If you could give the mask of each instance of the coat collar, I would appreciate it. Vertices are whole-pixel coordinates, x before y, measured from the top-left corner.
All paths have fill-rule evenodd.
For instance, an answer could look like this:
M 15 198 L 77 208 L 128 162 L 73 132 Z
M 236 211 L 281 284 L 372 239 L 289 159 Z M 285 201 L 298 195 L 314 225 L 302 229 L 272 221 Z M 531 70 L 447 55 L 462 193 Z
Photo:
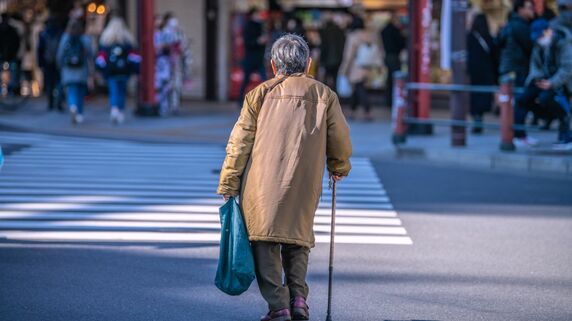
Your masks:
M 302 77 L 311 78 L 313 79 L 314 77 L 305 73 L 295 73 L 293 74 L 287 75 L 279 74 L 274 77 L 278 79 L 288 76 L 289 77 Z

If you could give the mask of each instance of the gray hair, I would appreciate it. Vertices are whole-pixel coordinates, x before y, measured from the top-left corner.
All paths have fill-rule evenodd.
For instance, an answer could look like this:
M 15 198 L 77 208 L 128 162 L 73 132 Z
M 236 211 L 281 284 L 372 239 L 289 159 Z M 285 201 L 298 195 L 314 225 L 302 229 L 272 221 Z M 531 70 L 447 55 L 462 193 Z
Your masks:
M 278 74 L 289 75 L 296 73 L 302 73 L 306 71 L 308 61 L 310 52 L 309 48 L 305 40 L 300 36 L 292 34 L 286 34 L 278 39 L 273 45 L 271 51 L 271 57 L 275 65 Z

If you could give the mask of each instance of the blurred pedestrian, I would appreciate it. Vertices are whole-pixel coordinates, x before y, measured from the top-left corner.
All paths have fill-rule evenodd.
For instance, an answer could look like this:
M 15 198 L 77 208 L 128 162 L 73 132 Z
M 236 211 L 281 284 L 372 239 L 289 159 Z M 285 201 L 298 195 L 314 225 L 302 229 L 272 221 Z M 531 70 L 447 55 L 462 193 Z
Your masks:
M 293 15 L 293 14 L 289 14 L 287 18 L 285 24 L 285 29 L 286 33 L 288 33 L 300 36 L 304 38 L 306 37 L 306 31 L 304 27 L 303 22 L 300 18 Z
M 163 22 L 160 35 L 162 45 L 169 60 L 169 73 L 168 97 L 168 110 L 161 110 L 162 114 L 172 113 L 175 114 L 179 112 L 182 93 L 185 82 L 190 80 L 190 70 L 192 59 L 190 46 L 188 38 L 180 27 L 178 19 L 171 13 L 167 13 L 163 18 Z
M 354 119 L 359 105 L 365 108 L 365 118 L 369 121 L 374 120 L 371 111 L 371 105 L 366 86 L 368 81 L 375 69 L 381 68 L 382 64 L 382 57 L 381 50 L 373 34 L 366 29 L 363 19 L 356 17 L 352 23 L 352 30 L 348 36 L 345 46 L 342 64 L 339 73 L 347 77 L 353 88 L 353 94 L 351 106 L 352 112 L 350 119 Z
M 535 15 L 534 8 L 534 4 L 532 0 L 515 0 L 513 10 L 507 24 L 501 31 L 499 37 L 499 45 L 501 49 L 499 71 L 500 75 L 504 75 L 512 72 L 516 75 L 515 82 L 515 86 L 520 87 L 524 86 L 529 69 L 531 52 L 534 45 L 530 38 L 530 28 L 529 24 Z
M 156 15 L 155 18 L 154 44 L 156 57 L 155 66 L 155 80 L 156 100 L 159 105 L 159 111 L 160 115 L 168 115 L 170 108 L 171 84 L 170 46 L 163 35 L 164 21 L 163 17 L 160 15 Z
M 320 32 L 321 45 L 320 52 L 320 62 L 324 68 L 325 74 L 324 82 L 333 90 L 336 91 L 338 72 L 339 68 L 342 62 L 345 43 L 346 39 L 344 30 L 336 23 L 330 13 L 325 19 L 324 24 Z
M 123 123 L 125 118 L 124 114 L 128 80 L 133 73 L 137 72 L 141 58 L 134 50 L 135 40 L 122 18 L 116 16 L 111 19 L 101 35 L 99 52 L 96 59 L 96 65 L 102 72 L 107 82 L 109 92 L 110 110 L 110 119 L 112 123 L 117 124 Z
M 22 95 L 33 95 L 34 87 L 37 88 L 37 82 L 35 78 L 35 72 L 37 69 L 37 61 L 36 54 L 38 45 L 36 41 L 38 35 L 35 20 L 35 14 L 33 9 L 27 9 L 23 11 L 22 20 L 22 42 L 21 46 L 22 50 L 21 71 L 22 75 Z
M 264 63 L 266 69 L 270 69 L 271 49 L 274 43 L 281 37 L 286 33 L 283 27 L 283 23 L 282 19 L 276 19 L 269 23 L 269 39 L 265 46 Z
M 81 124 L 84 120 L 83 112 L 84 102 L 84 97 L 87 93 L 87 89 L 93 89 L 93 82 L 89 76 L 92 72 L 93 68 L 92 62 L 93 56 L 90 39 L 83 34 L 83 24 L 80 20 L 72 19 L 68 24 L 66 32 L 63 35 L 58 48 L 57 57 L 57 63 L 61 73 L 61 80 L 66 92 L 67 102 L 73 124 Z
M 559 12 L 559 16 L 555 18 L 555 19 L 551 21 L 551 27 L 557 30 L 561 30 L 563 32 L 572 32 L 572 0 L 559 0 L 557 1 Z
M 497 50 L 492 36 L 491 36 L 487 16 L 481 13 L 474 18 L 471 29 L 467 36 L 467 48 L 468 52 L 467 67 L 471 85 L 480 86 L 493 85 L 497 83 L 498 74 L 497 72 L 498 68 L 496 59 L 497 55 Z M 474 121 L 473 133 L 478 134 L 482 133 L 483 129 L 482 125 L 484 113 L 490 111 L 492 108 L 494 98 L 493 93 L 470 93 L 470 113 Z
M 47 109 L 52 110 L 56 109 L 63 112 L 63 91 L 60 80 L 60 73 L 57 66 L 56 60 L 58 48 L 62 35 L 64 31 L 63 22 L 59 19 L 55 17 L 50 17 L 46 22 L 44 30 L 40 33 L 39 38 L 37 51 L 38 65 L 42 69 L 44 82 L 43 87 L 45 93 L 47 97 L 48 103 Z
M 10 74 L 10 79 L 8 85 L 9 92 L 13 94 L 19 94 L 19 79 L 18 56 L 20 45 L 20 36 L 16 27 L 11 22 L 8 14 L 5 12 L 1 14 L 0 31 L 0 64 L 8 63 Z
M 403 34 L 401 21 L 397 12 L 392 12 L 390 20 L 381 33 L 381 37 L 385 54 L 385 58 L 384 60 L 387 71 L 386 92 L 386 103 L 389 107 L 393 105 L 393 73 L 401 69 L 400 53 L 406 48 L 406 39 Z
M 349 174 L 350 168 L 351 145 L 348 126 L 335 93 L 326 86 L 307 75 L 311 62 L 309 47 L 302 37 L 288 34 L 276 41 L 272 49 L 272 67 L 276 77 L 257 87 L 246 95 L 241 115 L 232 132 L 227 147 L 227 155 L 222 169 L 217 193 L 228 197 L 239 195 L 254 256 L 256 276 L 260 291 L 269 308 L 268 314 L 262 317 L 261 321 L 309 320 L 309 310 L 306 302 L 309 290 L 306 279 L 310 249 L 316 245 L 313 230 L 314 217 L 322 190 L 324 164 L 335 181 Z
M 531 37 L 536 43 L 533 51 L 530 68 L 530 73 L 527 79 L 525 92 L 517 100 L 515 115 L 515 125 L 523 125 L 525 120 L 527 111 L 532 111 L 540 115 L 547 115 L 557 118 L 560 122 L 558 137 L 558 142 L 564 144 L 572 142 L 572 137 L 570 133 L 570 93 L 572 93 L 572 32 L 566 28 L 551 28 L 546 20 L 540 19 L 532 23 L 532 32 Z M 514 143 L 518 148 L 533 145 L 538 141 L 527 136 L 525 130 L 517 129 L 515 133 Z
M 191 48 L 189 44 L 189 39 L 179 25 L 179 20 L 172 13 L 165 16 L 165 24 L 162 31 L 163 40 L 169 47 L 169 55 L 171 66 L 171 93 L 169 99 L 169 108 L 172 113 L 178 113 L 181 105 L 181 98 L 185 81 L 190 79 L 192 57 L 191 52 Z
M 267 80 L 266 70 L 264 64 L 264 57 L 265 47 L 269 39 L 268 35 L 265 34 L 260 13 L 257 9 L 253 8 L 248 11 L 243 29 L 243 35 L 245 50 L 245 54 L 243 62 L 243 72 L 244 74 L 239 96 L 239 104 L 242 105 L 244 99 L 244 95 L 247 87 L 250 82 L 251 73 L 258 72 L 262 81 Z

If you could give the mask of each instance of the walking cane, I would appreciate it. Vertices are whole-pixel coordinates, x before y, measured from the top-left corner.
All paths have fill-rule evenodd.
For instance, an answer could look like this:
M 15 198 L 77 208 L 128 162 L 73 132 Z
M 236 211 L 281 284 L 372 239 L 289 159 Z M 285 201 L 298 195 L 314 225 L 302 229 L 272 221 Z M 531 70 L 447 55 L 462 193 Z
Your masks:
M 330 177 L 330 184 L 333 180 L 332 189 L 332 207 L 330 239 L 329 267 L 329 276 L 328 293 L 327 314 L 326 321 L 332 321 L 331 314 L 331 307 L 332 285 L 333 270 L 334 248 L 335 226 L 336 199 L 336 180 Z

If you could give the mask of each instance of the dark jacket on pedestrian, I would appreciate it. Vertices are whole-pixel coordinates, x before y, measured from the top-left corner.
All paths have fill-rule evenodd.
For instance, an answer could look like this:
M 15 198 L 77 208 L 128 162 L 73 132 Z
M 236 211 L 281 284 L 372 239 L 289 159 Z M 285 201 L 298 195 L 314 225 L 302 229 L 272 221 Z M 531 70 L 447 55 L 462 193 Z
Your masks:
M 471 84 L 478 85 L 493 85 L 497 83 L 498 73 L 497 47 L 492 37 L 488 36 L 482 36 L 475 32 L 470 32 L 467 36 L 467 51 L 468 55 L 467 60 L 467 70 L 470 76 Z
M 339 26 L 332 21 L 328 21 L 320 32 L 321 45 L 320 58 L 321 63 L 327 68 L 339 68 L 342 62 L 345 43 L 345 33 Z
M 498 75 L 497 49 L 491 35 L 482 35 L 477 32 L 470 32 L 467 36 L 467 50 L 468 54 L 467 61 L 467 69 L 469 76 L 471 85 L 493 85 L 497 83 Z M 471 96 L 471 114 L 478 115 L 490 110 L 493 98 L 492 94 L 486 93 L 473 93 Z
M 387 55 L 400 55 L 401 51 L 405 49 L 406 45 L 406 40 L 402 33 L 400 29 L 396 27 L 391 21 L 381 32 L 381 36 L 385 53 Z
M 266 45 L 258 42 L 259 38 L 263 35 L 263 29 L 261 23 L 251 19 L 249 19 L 246 23 L 244 27 L 243 34 L 244 43 L 245 47 L 245 59 L 249 63 L 255 65 L 262 64 L 264 60 L 264 56 Z
M 535 45 L 532 55 L 530 66 L 530 72 L 527 78 L 527 85 L 536 80 L 543 79 L 549 80 L 552 85 L 553 89 L 558 90 L 564 88 L 568 89 L 568 94 L 572 94 L 572 32 L 567 28 L 557 24 L 553 24 L 554 29 L 554 33 L 552 41 L 548 46 L 544 47 L 540 45 Z
M 19 51 L 20 43 L 20 37 L 16 28 L 9 23 L 7 15 L 3 13 L 2 17 L 2 21 L 0 24 L 0 61 L 12 61 L 16 60 Z
M 508 23 L 501 31 L 499 38 L 499 45 L 502 49 L 501 50 L 499 73 L 503 75 L 510 72 L 516 72 L 517 76 L 517 79 L 525 79 L 528 72 L 530 62 L 530 58 L 533 47 L 533 43 L 530 37 L 530 27 L 527 21 L 515 13 L 513 13 Z
M 54 21 L 46 24 L 45 30 L 40 33 L 39 38 L 37 52 L 38 66 L 41 68 L 45 68 L 49 66 L 56 66 L 57 54 L 59 45 L 64 29 L 58 25 Z
M 131 44 L 118 44 L 120 43 L 107 46 L 101 45 L 95 60 L 95 66 L 102 74 L 106 78 L 117 76 L 130 76 L 131 74 L 135 74 L 139 72 L 141 57 L 135 50 Z

